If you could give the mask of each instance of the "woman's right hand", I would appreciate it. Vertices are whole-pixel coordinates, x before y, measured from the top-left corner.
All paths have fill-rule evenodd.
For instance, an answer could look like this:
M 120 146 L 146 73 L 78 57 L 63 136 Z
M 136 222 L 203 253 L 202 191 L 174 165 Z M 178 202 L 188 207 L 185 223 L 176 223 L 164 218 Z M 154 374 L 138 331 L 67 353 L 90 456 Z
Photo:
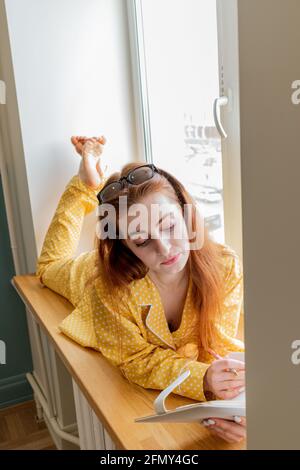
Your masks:
M 204 391 L 213 393 L 218 399 L 231 399 L 237 396 L 244 390 L 245 384 L 245 364 L 244 362 L 231 359 L 220 359 L 213 362 L 207 370 L 203 380 L 204 387 Z M 229 370 L 234 368 L 237 372 L 237 375 L 233 372 Z
M 100 161 L 100 157 L 103 151 L 103 145 L 107 142 L 104 136 L 99 137 L 95 137 L 89 138 L 81 136 L 72 136 L 71 141 L 75 148 L 78 154 L 82 157 L 78 173 L 82 181 L 93 189 L 97 189 L 103 181 L 104 177 L 104 173 L 101 167 Z

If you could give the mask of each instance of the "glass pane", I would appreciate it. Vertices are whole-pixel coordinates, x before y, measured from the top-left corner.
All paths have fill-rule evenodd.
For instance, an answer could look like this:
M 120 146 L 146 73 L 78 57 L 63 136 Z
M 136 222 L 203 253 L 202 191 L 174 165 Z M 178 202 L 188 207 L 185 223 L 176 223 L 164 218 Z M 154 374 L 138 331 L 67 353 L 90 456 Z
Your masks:
M 213 103 L 215 98 L 219 96 L 218 57 L 216 4 L 215 0 L 142 0 L 142 8 L 149 108 L 153 158 L 154 163 L 171 172 L 180 179 L 199 204 L 203 212 L 212 237 L 217 241 L 224 243 L 223 195 L 221 142 L 213 121 Z

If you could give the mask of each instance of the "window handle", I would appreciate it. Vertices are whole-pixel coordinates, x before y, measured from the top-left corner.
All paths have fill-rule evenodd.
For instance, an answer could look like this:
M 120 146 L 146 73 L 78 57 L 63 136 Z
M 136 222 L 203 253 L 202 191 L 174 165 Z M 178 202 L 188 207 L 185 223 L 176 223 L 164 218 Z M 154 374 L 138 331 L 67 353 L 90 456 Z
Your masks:
M 220 113 L 220 108 L 221 106 L 225 106 L 227 105 L 229 100 L 227 96 L 223 96 L 216 98 L 214 101 L 213 109 L 213 113 L 215 125 L 219 133 L 221 138 L 227 138 L 227 134 L 225 131 L 221 122 Z

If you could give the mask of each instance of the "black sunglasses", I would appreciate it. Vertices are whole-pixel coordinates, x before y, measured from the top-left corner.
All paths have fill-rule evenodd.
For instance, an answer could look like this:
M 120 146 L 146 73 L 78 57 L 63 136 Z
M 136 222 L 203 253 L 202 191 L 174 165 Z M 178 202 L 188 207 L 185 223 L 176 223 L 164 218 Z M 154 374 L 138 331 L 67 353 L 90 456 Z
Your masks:
M 133 185 L 138 185 L 143 183 L 149 180 L 153 177 L 155 172 L 159 174 L 159 171 L 154 164 L 149 164 L 138 167 L 132 170 L 125 176 L 116 181 L 111 182 L 100 191 L 97 195 L 98 200 L 100 204 L 106 203 L 110 200 L 114 199 L 118 194 L 124 187 L 126 182 Z

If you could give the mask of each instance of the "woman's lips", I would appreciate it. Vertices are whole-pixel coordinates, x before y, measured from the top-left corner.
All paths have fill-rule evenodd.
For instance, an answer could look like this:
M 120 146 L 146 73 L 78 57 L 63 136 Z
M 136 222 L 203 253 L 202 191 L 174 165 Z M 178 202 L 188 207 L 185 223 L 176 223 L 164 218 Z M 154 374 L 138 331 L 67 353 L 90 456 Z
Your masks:
M 177 254 L 177 255 L 162 263 L 160 264 L 169 265 L 174 264 L 179 258 L 180 257 L 180 253 Z

